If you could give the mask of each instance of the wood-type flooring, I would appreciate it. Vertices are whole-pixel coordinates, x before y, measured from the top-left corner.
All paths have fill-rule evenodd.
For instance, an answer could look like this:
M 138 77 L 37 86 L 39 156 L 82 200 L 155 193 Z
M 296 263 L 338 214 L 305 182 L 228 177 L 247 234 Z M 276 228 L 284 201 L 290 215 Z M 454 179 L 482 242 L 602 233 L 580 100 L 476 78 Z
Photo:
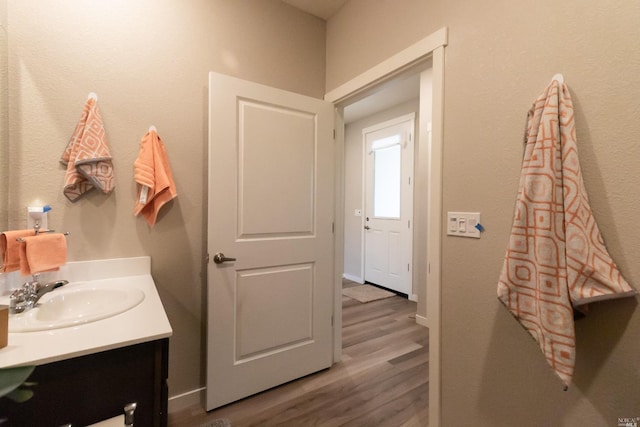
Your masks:
M 428 414 L 428 329 L 415 323 L 416 304 L 400 296 L 363 304 L 343 296 L 343 354 L 342 361 L 325 370 L 255 395 L 206 413 L 199 405 L 169 414 L 169 427 L 209 427 L 216 419 L 228 419 L 233 427 L 258 426 L 288 426 L 295 427 L 318 426 L 365 426 L 370 427 L 427 426 Z

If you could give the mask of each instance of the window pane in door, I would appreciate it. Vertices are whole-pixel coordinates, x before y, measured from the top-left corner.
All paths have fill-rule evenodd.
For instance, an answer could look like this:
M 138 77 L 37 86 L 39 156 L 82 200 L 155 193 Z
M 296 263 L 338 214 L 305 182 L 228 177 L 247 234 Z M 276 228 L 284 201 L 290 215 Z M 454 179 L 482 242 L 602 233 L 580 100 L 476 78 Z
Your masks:
M 398 144 L 379 149 L 375 149 L 374 143 L 374 169 L 373 192 L 373 217 L 379 217 L 399 219 L 400 215 L 401 164 L 401 146 Z

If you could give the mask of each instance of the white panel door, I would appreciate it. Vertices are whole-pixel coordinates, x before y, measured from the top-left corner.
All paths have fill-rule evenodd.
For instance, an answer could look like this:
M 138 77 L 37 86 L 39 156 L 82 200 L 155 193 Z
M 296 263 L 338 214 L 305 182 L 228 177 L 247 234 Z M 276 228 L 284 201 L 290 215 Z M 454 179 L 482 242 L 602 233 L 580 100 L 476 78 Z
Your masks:
M 413 141 L 414 115 L 409 115 L 380 124 L 363 130 L 365 149 L 365 240 L 364 263 L 365 281 L 379 285 L 407 295 L 411 295 L 412 281 L 411 267 L 413 231 L 411 225 L 413 210 L 413 192 L 412 188 L 413 162 Z
M 334 177 L 333 106 L 327 102 L 210 72 L 210 101 L 208 212 L 208 283 L 207 376 L 206 405 L 209 410 L 330 366 L 332 362 L 333 340 L 333 235 Z M 216 253 L 235 259 L 216 264 Z

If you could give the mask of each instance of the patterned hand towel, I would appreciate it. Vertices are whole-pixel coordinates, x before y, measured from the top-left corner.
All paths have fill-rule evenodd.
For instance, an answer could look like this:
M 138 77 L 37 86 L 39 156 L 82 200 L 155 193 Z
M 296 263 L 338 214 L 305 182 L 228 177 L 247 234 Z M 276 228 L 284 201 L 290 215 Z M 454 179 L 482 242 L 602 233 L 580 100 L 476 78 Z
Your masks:
M 66 147 L 60 161 L 67 166 L 63 193 L 70 201 L 74 202 L 93 188 L 97 188 L 106 194 L 110 193 L 114 188 L 112 159 L 110 153 L 101 117 L 96 98 L 90 96 L 85 105 L 80 119 L 72 136 Z
M 134 176 L 138 188 L 134 211 L 135 216 L 141 214 L 150 226 L 154 226 L 159 212 L 162 206 L 177 196 L 176 188 L 172 176 L 164 144 L 155 130 L 151 129 L 141 140 L 141 145 L 138 157 L 134 163 Z
M 581 174 L 576 141 L 575 120 L 571 97 L 565 85 L 554 80 L 534 103 L 528 114 L 525 152 L 516 203 L 514 221 L 508 247 L 497 290 L 499 299 L 538 343 L 548 363 L 555 371 L 567 388 L 571 381 L 575 362 L 574 310 L 584 311 L 585 305 L 594 301 L 630 296 L 636 293 L 623 278 L 607 250 L 591 210 Z
M 43 233 L 36 236 L 28 237 L 23 238 L 24 242 L 20 245 L 20 271 L 23 276 L 44 272 L 57 270 L 66 263 L 67 252 L 66 237 L 61 233 Z
M 24 230 L 16 230 L 4 232 L 0 235 L 0 252 L 2 252 L 2 256 L 3 262 L 0 272 L 10 272 L 20 270 L 20 246 L 23 244 L 17 239 L 35 235 L 34 229 L 26 229 Z

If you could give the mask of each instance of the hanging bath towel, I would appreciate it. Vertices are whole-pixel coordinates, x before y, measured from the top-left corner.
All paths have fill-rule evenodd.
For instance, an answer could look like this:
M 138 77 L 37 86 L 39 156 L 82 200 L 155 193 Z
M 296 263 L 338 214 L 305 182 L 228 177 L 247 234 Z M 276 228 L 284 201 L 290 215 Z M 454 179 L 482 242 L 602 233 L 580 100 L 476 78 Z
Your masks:
M 159 212 L 162 206 L 177 196 L 176 188 L 172 176 L 165 148 L 155 129 L 151 128 L 142 139 L 138 157 L 134 163 L 134 176 L 138 187 L 137 196 L 134 208 L 134 215 L 142 215 L 150 226 L 154 226 Z
M 588 303 L 601 300 L 630 296 L 636 293 L 624 279 L 607 251 L 591 210 L 581 173 L 576 142 L 575 119 L 571 98 L 567 86 L 554 80 L 534 103 L 528 114 L 525 152 L 517 197 L 514 221 L 508 247 L 497 290 L 499 299 L 538 343 L 548 363 L 568 388 L 573 375 L 575 358 L 574 310 L 584 312 Z
M 39 235 L 23 238 L 23 242 L 20 246 L 20 270 L 22 275 L 25 276 L 43 272 L 56 271 L 66 263 L 67 253 L 66 236 L 61 233 L 43 233 Z
M 110 153 L 100 113 L 95 96 L 89 96 L 84 108 L 80 119 L 72 136 L 65 149 L 60 161 L 67 166 L 63 193 L 70 201 L 75 202 L 93 188 L 97 188 L 107 195 L 114 189 L 112 159 Z

